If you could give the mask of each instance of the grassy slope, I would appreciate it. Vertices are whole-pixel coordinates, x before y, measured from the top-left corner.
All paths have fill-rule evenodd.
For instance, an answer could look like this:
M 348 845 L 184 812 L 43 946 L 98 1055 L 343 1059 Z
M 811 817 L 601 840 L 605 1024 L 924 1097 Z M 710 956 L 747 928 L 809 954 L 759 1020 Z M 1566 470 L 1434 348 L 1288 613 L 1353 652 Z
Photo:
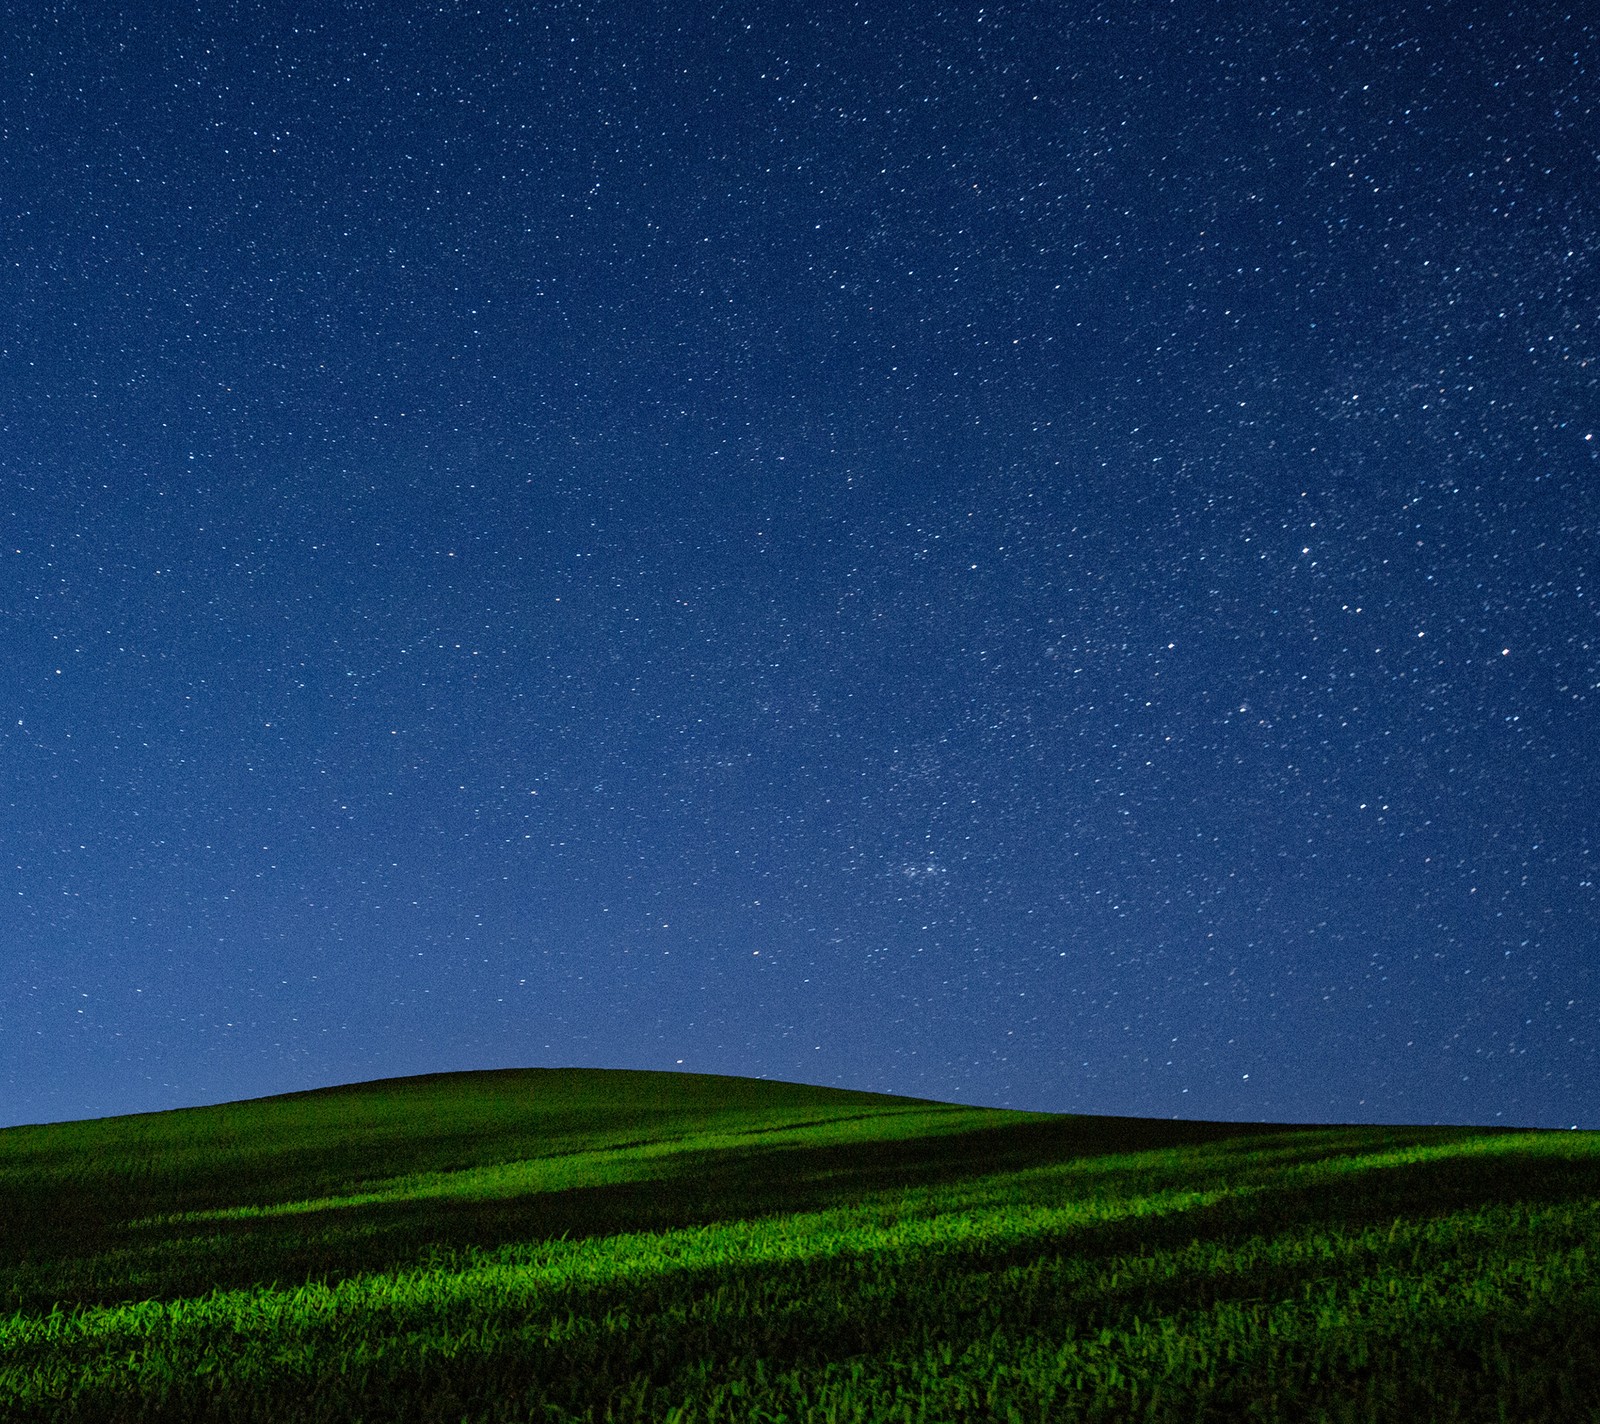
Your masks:
M 0 1418 L 351 1418 L 720 1419 L 1241 1418 L 1600 1418 L 1600 1302 L 1592 1275 L 1600 1213 L 1600 1151 L 1592 1134 L 1483 1134 L 1462 1130 L 1292 1129 L 1013 1114 L 794 1085 L 688 1075 L 533 1070 L 400 1080 L 182 1112 L 0 1131 Z

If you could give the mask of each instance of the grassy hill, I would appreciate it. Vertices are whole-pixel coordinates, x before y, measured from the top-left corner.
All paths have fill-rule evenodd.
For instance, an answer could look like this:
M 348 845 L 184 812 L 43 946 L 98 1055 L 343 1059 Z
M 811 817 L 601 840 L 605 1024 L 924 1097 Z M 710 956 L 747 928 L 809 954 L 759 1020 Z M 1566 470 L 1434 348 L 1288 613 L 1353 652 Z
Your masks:
M 215 1107 L 0 1131 L 0 1419 L 879 1421 L 883 1420 L 1600 1419 L 1600 1143 L 1593 1134 L 1245 1126 L 1022 1114 L 788 1084 L 676 1074 L 531 1069 L 395 1080 Z

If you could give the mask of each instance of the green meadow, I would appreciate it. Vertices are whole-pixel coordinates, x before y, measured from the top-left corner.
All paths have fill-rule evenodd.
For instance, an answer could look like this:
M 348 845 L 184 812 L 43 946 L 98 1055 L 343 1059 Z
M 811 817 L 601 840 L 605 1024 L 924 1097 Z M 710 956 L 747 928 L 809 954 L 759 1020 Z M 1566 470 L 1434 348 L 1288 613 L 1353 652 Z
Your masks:
M 678 1074 L 528 1070 L 389 1081 L 208 1108 L 0 1131 L 0 1420 L 866 1421 L 1245 1420 L 1600 1420 L 1600 1142 L 1594 1133 L 1228 1125 L 1011 1113 L 779 1083 Z

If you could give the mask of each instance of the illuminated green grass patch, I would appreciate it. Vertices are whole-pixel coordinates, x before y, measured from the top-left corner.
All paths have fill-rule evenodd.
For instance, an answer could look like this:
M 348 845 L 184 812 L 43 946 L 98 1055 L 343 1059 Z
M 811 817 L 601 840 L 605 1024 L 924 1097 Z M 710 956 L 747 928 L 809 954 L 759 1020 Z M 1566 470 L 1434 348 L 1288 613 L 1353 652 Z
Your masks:
M 1557 1420 L 1600 1418 L 1600 1146 L 1591 1134 L 1256 1128 L 1010 1114 L 780 1085 L 663 1074 L 461 1075 L 175 1114 L 0 1133 L 0 1188 L 9 1207 L 0 1244 L 0 1416 L 7 1419 L 512 1420 Z

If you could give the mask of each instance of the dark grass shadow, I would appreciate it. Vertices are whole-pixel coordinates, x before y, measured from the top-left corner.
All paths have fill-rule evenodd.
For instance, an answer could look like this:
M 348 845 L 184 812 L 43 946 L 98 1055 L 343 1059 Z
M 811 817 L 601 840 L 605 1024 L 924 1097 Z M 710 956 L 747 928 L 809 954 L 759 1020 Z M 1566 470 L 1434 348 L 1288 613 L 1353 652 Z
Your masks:
M 35 1308 L 63 1300 L 90 1303 L 315 1279 L 330 1281 L 518 1243 L 670 1229 L 852 1205 L 875 1194 L 914 1188 L 946 1188 L 988 1177 L 1161 1149 L 1190 1148 L 1197 1152 L 1139 1168 L 1138 1188 L 1191 1188 L 1207 1182 L 1254 1183 L 1268 1191 L 1211 1213 L 1185 1213 L 1181 1227 L 1149 1220 L 1126 1233 L 1108 1228 L 1094 1235 L 1094 1249 L 1122 1250 L 1175 1229 L 1254 1230 L 1316 1220 L 1388 1219 L 1543 1192 L 1569 1195 L 1595 1188 L 1595 1171 L 1577 1164 L 1564 1175 L 1550 1162 L 1533 1171 L 1492 1158 L 1382 1168 L 1383 1191 L 1351 1191 L 1348 1178 L 1329 1185 L 1272 1186 L 1282 1169 L 1326 1157 L 1469 1138 L 1470 1129 L 1331 1129 L 1098 1118 L 1059 1118 L 1023 1122 L 947 1135 L 831 1146 L 752 1144 L 749 1148 L 680 1153 L 653 1179 L 492 1199 L 442 1198 L 335 1206 L 297 1214 L 177 1224 L 131 1223 L 151 1213 L 148 1198 L 55 1202 L 47 1229 L 29 1240 L 14 1229 L 9 1283 L 0 1275 L 0 1308 Z M 1120 1164 L 1107 1162 L 1106 1187 L 1128 1185 Z
M 359 1144 L 333 1156 L 306 1149 L 271 1157 L 264 1178 L 249 1173 L 250 1163 L 224 1159 L 208 1177 L 169 1173 L 141 1181 L 122 1173 L 45 1184 L 45 1191 L 11 1194 L 0 1222 L 0 1259 L 39 1285 L 11 1290 L 15 1306 L 37 1302 L 53 1264 L 87 1263 L 116 1250 L 149 1257 L 127 1290 L 85 1290 L 83 1269 L 59 1274 L 76 1282 L 68 1298 L 101 1300 L 151 1294 L 152 1283 L 174 1292 L 393 1268 L 428 1252 L 491 1248 L 511 1241 L 579 1237 L 707 1224 L 721 1220 L 840 1205 L 871 1192 L 952 1182 L 1108 1153 L 1191 1145 L 1271 1131 L 1226 1124 L 1175 1123 L 1134 1119 L 1064 1118 L 1028 1121 L 961 1133 L 826 1146 L 752 1144 L 749 1148 L 683 1152 L 663 1162 L 664 1175 L 646 1181 L 539 1193 L 503 1200 L 441 1198 L 335 1207 L 304 1213 L 177 1225 L 148 1221 L 167 1214 L 265 1200 L 291 1187 L 301 1199 L 315 1195 L 319 1177 L 333 1190 L 348 1189 Z M 515 1159 L 515 1153 L 497 1151 L 488 1161 Z
M 902 1287 L 884 1291 L 880 1274 L 799 1261 L 724 1264 L 562 1288 L 559 1309 L 584 1319 L 659 1320 L 687 1298 L 719 1303 L 669 1329 L 586 1331 L 531 1347 L 516 1339 L 468 1353 L 448 1367 L 464 1399 L 491 1386 L 503 1399 L 532 1391 L 544 1402 L 581 1412 L 609 1385 L 646 1375 L 660 1384 L 694 1377 L 711 1358 L 721 1378 L 757 1359 L 772 1373 L 864 1357 L 901 1357 L 962 1330 L 1052 1338 L 1124 1326 L 1133 1315 L 1295 1299 L 1333 1270 L 1360 1273 L 1384 1258 L 1381 1244 L 1343 1264 L 1310 1257 L 1239 1273 L 1190 1273 L 1164 1281 L 1131 1274 L 1115 1285 L 1068 1272 L 1054 1289 L 1018 1290 L 1008 1268 L 1056 1258 L 1077 1267 L 1188 1246 L 1236 1244 L 1257 1236 L 1334 1226 L 1353 1231 L 1515 1202 L 1535 1206 L 1594 1201 L 1600 1190 L 1600 1166 L 1551 1154 L 1462 1154 L 1431 1161 L 1357 1165 L 1326 1182 L 1287 1170 L 1317 1159 L 1424 1142 L 1439 1145 L 1471 1138 L 1467 1132 L 1408 1133 L 1367 1129 L 1218 1131 L 1191 1124 L 1195 1159 L 1149 1168 L 1152 1182 L 1185 1187 L 1197 1171 L 1220 1180 L 1247 1179 L 1252 1191 L 1188 1209 L 1066 1228 L 1020 1241 L 952 1243 L 930 1258 L 911 1251 L 872 1253 Z M 1085 1139 L 1068 1123 L 1044 1123 L 942 1139 L 873 1145 L 873 1150 L 830 1148 L 714 1154 L 665 1181 L 580 1189 L 509 1202 L 404 1203 L 329 1211 L 323 1240 L 304 1242 L 306 1275 L 325 1275 L 342 1238 L 354 1269 L 374 1269 L 373 1257 L 497 1244 L 707 1222 L 847 1204 L 878 1190 L 915 1185 L 950 1186 L 991 1174 L 1173 1145 L 1170 1138 L 1140 1140 L 1146 1128 L 1101 1124 Z M 1436 1377 L 1495 1396 L 1481 1362 L 1496 1357 L 1544 1361 L 1552 1399 L 1567 1399 L 1584 1369 L 1600 1363 L 1593 1296 L 1536 1319 L 1423 1318 L 1419 1335 L 1395 1342 L 1402 1389 L 1414 1390 L 1421 1419 Z M 261 1239 L 222 1232 L 217 1242 L 245 1258 Z M 397 1418 L 408 1417 L 409 1388 L 402 1379 L 390 1395 Z M 805 1310 L 760 1310 L 761 1301 L 812 1302 Z M 301 1400 L 284 1393 L 281 1418 L 300 1417 Z M 262 1255 L 235 1284 L 260 1283 Z M 935 1260 L 941 1285 L 927 1289 L 929 1262 Z M 1404 1242 L 1390 1254 L 1404 1270 Z

